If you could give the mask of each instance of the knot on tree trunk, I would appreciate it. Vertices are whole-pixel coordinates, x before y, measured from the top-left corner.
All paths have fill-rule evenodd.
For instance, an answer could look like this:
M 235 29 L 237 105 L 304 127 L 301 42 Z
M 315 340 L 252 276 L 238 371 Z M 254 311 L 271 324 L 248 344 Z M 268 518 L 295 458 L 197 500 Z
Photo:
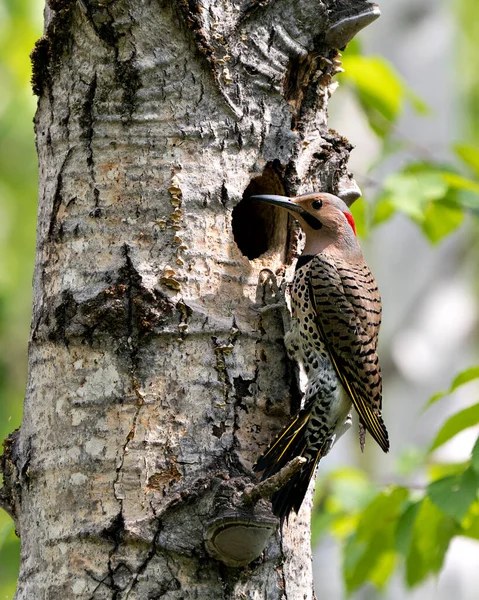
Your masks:
M 272 515 L 270 505 L 263 499 L 259 497 L 254 500 L 247 494 L 254 487 L 246 484 L 243 478 L 233 478 L 220 483 L 215 492 L 211 512 L 213 516 L 206 524 L 204 532 L 205 547 L 210 556 L 230 567 L 240 567 L 245 566 L 260 557 L 272 536 L 278 528 L 279 520 Z
M 283 486 L 307 460 L 301 457 L 296 457 L 272 477 L 257 484 L 244 486 L 244 480 L 234 479 L 222 483 L 216 491 L 214 507 L 217 514 L 207 525 L 205 531 L 205 546 L 210 555 L 230 567 L 238 567 L 245 566 L 254 560 L 260 557 L 278 526 L 279 519 L 272 515 L 270 505 L 265 501 Z
M 3 476 L 3 486 L 0 490 L 0 506 L 11 516 L 15 523 L 17 531 L 19 530 L 18 522 L 18 518 L 20 514 L 22 485 L 28 485 L 28 474 L 29 452 L 25 453 L 25 458 L 22 465 L 20 462 L 20 457 L 18 449 L 19 435 L 19 430 L 15 430 L 3 441 L 3 453 L 0 457 L 0 472 Z

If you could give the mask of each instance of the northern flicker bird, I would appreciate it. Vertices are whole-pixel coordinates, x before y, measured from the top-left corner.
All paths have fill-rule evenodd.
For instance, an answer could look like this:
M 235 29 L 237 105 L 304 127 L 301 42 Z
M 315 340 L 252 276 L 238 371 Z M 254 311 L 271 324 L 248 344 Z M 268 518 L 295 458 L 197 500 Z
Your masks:
M 303 406 L 255 464 L 255 471 L 263 471 L 263 480 L 274 475 L 296 456 L 306 457 L 306 462 L 272 498 L 273 511 L 283 522 L 292 510 L 298 513 L 319 460 L 327 454 L 334 443 L 350 426 L 350 410 L 353 405 L 359 415 L 360 429 L 360 444 L 363 449 L 366 429 L 386 453 L 389 449 L 388 434 L 381 414 L 382 398 L 382 381 L 377 352 L 378 333 L 381 319 L 381 300 L 375 280 L 363 257 L 356 235 L 354 219 L 346 204 L 336 196 L 326 193 L 314 193 L 291 199 L 280 196 L 260 195 L 251 198 L 289 210 L 299 222 L 306 235 L 306 242 L 303 253 L 298 260 L 291 290 L 291 329 L 285 336 L 285 344 L 290 354 L 299 364 L 307 378 Z

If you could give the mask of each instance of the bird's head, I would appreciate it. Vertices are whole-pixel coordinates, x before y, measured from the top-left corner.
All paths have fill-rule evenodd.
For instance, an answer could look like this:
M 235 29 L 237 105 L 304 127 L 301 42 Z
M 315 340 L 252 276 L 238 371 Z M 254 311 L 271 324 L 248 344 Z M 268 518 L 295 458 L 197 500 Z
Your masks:
M 338 197 L 328 193 L 322 192 L 303 195 L 293 198 L 271 195 L 260 195 L 252 196 L 251 199 L 263 202 L 287 209 L 299 222 L 306 235 L 306 244 L 304 254 L 317 254 L 325 250 L 355 253 L 359 250 L 354 219 L 347 205 Z

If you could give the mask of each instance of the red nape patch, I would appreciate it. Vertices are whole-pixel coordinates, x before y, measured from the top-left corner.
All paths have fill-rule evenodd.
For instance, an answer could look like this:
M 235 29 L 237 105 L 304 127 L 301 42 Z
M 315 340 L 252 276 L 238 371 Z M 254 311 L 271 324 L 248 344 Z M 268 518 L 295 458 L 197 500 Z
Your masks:
M 356 228 L 355 224 L 354 219 L 351 213 L 343 213 L 345 216 L 348 222 L 353 230 L 354 234 L 357 235 Z

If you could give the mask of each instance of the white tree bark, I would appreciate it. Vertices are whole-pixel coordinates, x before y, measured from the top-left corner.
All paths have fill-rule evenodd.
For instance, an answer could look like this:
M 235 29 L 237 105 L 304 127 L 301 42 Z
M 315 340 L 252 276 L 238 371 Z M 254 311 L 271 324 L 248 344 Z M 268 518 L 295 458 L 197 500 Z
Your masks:
M 250 307 L 271 300 L 271 277 L 260 272 L 267 267 L 281 279 L 288 276 L 297 239 L 285 216 L 246 201 L 251 192 L 295 193 L 321 189 L 341 194 L 350 202 L 358 193 L 346 170 L 349 143 L 326 127 L 326 108 L 337 66 L 336 53 L 359 29 L 377 17 L 377 9 L 362 0 L 48 0 L 45 34 L 34 50 L 34 90 L 39 96 L 36 129 L 40 173 L 37 253 L 28 382 L 22 428 L 7 439 L 2 464 L 4 483 L 0 500 L 14 517 L 23 552 L 16 600 L 49 599 L 312 599 L 309 503 L 281 534 L 267 502 L 242 493 L 258 481 L 250 466 L 300 401 L 284 349 L 281 315 L 258 316 Z

